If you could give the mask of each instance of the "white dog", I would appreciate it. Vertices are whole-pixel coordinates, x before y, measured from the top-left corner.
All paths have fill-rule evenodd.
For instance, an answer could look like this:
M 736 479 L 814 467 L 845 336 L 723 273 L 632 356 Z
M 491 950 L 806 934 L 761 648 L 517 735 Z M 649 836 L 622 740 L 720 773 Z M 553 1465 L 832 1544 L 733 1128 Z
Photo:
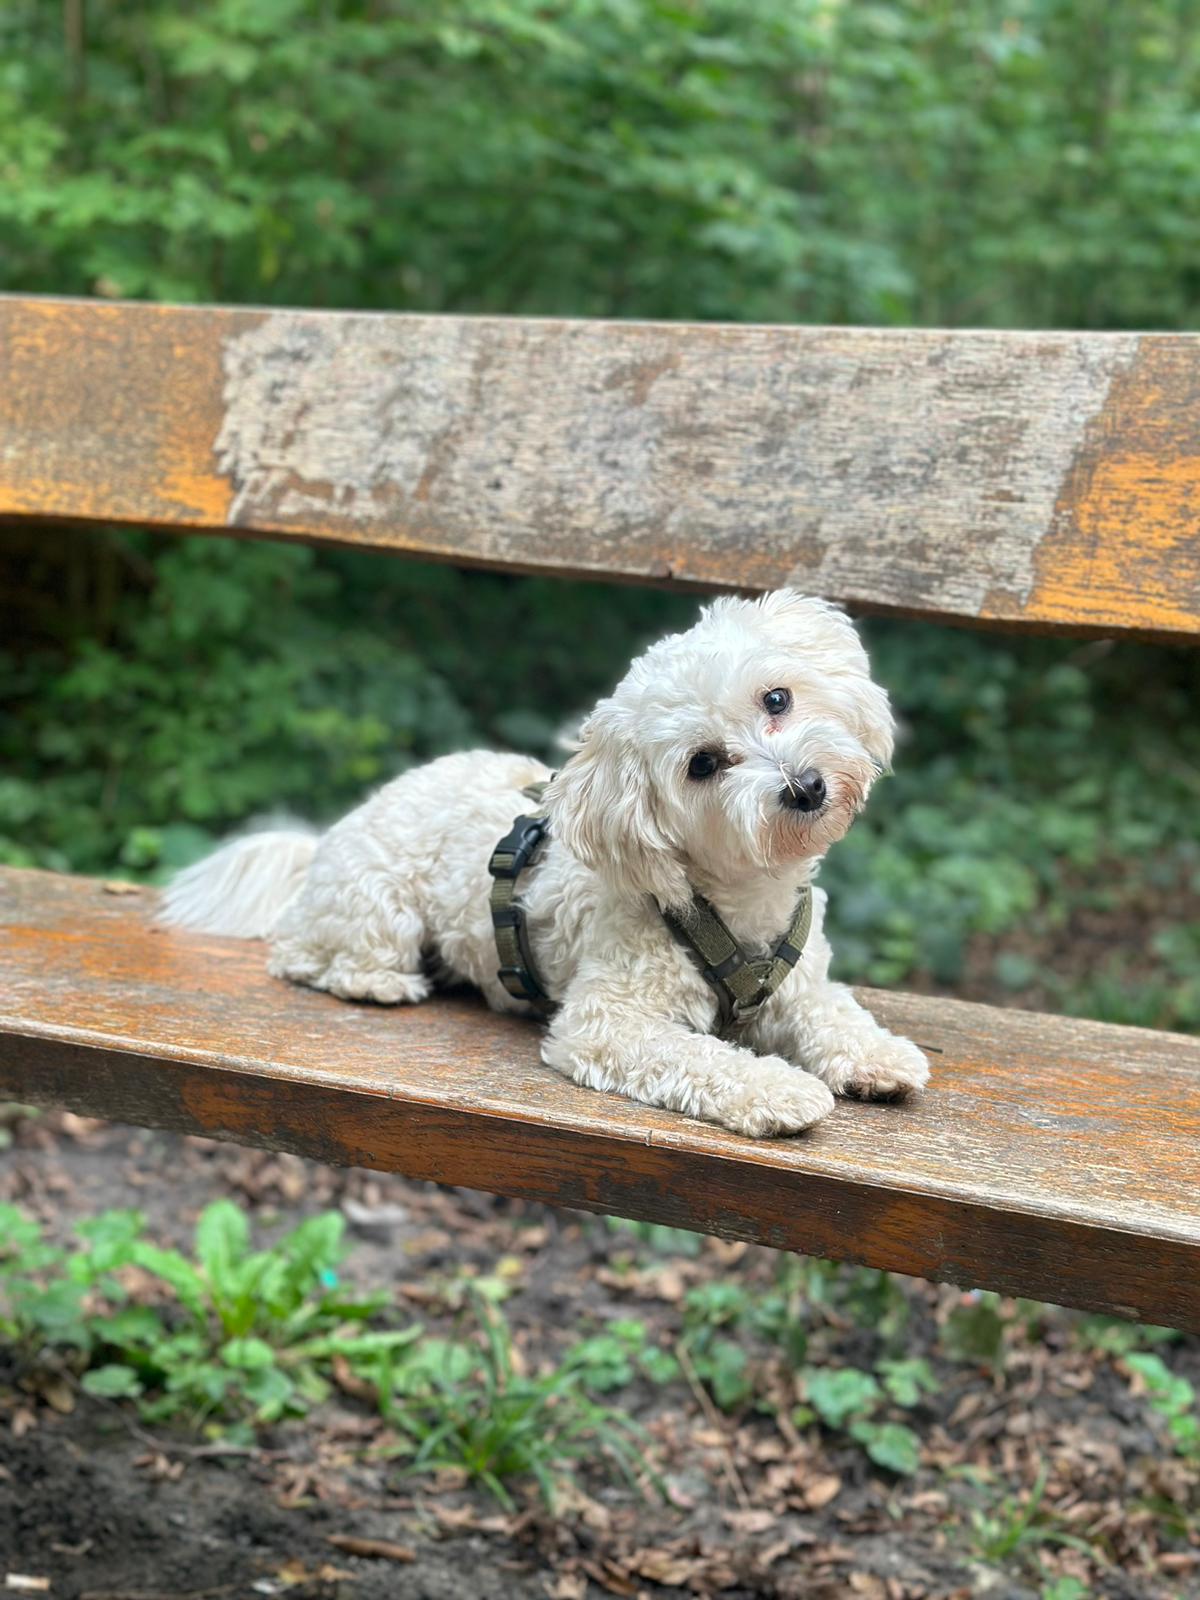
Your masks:
M 835 1094 L 892 1099 L 926 1084 L 928 1063 L 914 1044 L 883 1029 L 828 972 L 831 951 L 822 931 L 825 893 L 811 890 L 811 931 L 774 971 L 784 979 L 719 1035 L 723 991 L 677 932 L 700 905 L 719 912 L 718 933 L 738 952 L 726 967 L 768 962 L 827 849 L 844 835 L 892 753 L 894 726 L 885 692 L 870 679 L 868 659 L 848 618 L 824 602 L 785 589 L 756 601 L 722 598 L 706 608 L 695 626 L 652 646 L 584 723 L 578 748 L 544 792 L 549 840 L 519 884 L 531 967 L 555 1008 L 541 1048 L 544 1062 L 577 1082 L 759 1136 L 796 1134 L 828 1114 Z M 271 940 L 270 972 L 344 998 L 391 1004 L 425 1000 L 437 976 L 475 984 L 497 1011 L 532 1011 L 499 978 L 488 860 L 518 813 L 534 810 L 523 789 L 552 776 L 541 762 L 514 754 L 467 752 L 440 759 L 395 779 L 321 837 L 297 831 L 252 833 L 181 874 L 167 891 L 164 918 L 185 928 Z

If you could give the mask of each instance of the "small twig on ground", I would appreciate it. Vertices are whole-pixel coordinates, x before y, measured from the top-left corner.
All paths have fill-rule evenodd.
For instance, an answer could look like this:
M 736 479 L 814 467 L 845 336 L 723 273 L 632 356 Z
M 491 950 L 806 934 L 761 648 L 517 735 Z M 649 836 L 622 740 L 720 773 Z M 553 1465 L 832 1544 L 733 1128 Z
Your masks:
M 740 1509 L 747 1510 L 751 1508 L 751 1501 L 737 1469 L 731 1445 L 726 1434 L 724 1422 L 703 1385 L 685 1346 L 681 1342 L 676 1344 L 675 1353 L 681 1369 L 710 1426 L 721 1435 L 724 1442 L 722 1461 L 725 1473 Z

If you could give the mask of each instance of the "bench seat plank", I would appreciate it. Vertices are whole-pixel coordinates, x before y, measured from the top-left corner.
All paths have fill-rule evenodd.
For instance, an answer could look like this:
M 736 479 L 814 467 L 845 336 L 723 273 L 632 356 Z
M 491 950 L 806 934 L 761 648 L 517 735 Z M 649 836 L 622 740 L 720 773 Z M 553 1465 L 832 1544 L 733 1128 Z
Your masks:
M 760 1143 L 570 1084 L 539 1064 L 535 1025 L 491 1014 L 472 996 L 447 996 L 405 1011 L 348 1004 L 268 978 L 261 945 L 167 931 L 152 925 L 153 892 L 113 893 L 97 881 L 9 869 L 0 873 L 0 1099 L 67 1105 L 78 1112 L 292 1151 L 305 1156 L 658 1222 L 1200 1330 L 1200 1039 L 909 995 L 868 992 L 864 998 L 884 1021 L 935 1051 L 933 1087 L 908 1107 L 841 1104 L 827 1123 L 800 1139 Z
M 1039 628 L 1200 639 L 1200 543 L 1194 509 L 1200 469 L 1200 336 L 1188 335 L 856 329 L 546 321 L 164 306 L 0 297 L 0 516 L 126 523 L 328 542 L 513 570 L 756 591 L 788 583 L 868 609 Z

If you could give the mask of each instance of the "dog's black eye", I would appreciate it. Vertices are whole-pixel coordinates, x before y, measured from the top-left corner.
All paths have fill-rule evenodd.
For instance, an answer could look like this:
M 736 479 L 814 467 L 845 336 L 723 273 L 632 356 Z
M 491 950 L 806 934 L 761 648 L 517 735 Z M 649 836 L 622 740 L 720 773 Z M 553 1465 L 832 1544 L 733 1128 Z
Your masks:
M 771 716 L 778 716 L 787 712 L 792 704 L 792 695 L 790 690 L 782 687 L 777 687 L 764 694 L 762 702 L 764 708 Z
M 689 779 L 702 780 L 712 777 L 719 770 L 721 763 L 720 757 L 714 752 L 705 750 L 695 753 L 691 758 L 688 769 Z

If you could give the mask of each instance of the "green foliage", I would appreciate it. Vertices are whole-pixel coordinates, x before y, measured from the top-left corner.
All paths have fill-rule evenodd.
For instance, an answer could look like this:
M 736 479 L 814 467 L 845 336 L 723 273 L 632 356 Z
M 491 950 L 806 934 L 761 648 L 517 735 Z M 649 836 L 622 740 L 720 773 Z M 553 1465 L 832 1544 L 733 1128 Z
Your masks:
M 931 1392 L 936 1385 L 925 1361 L 881 1362 L 878 1375 L 852 1368 L 805 1367 L 800 1373 L 806 1403 L 795 1409 L 792 1420 L 803 1426 L 817 1418 L 833 1432 L 843 1432 L 860 1445 L 875 1464 L 899 1475 L 913 1474 L 920 1464 L 920 1440 L 909 1426 L 886 1417 L 887 1400 L 905 1409 L 919 1404 L 924 1393 Z
M 1036 1302 L 1025 1300 L 1008 1301 L 992 1291 L 972 1291 L 950 1310 L 942 1326 L 940 1340 L 942 1350 L 953 1360 L 968 1362 L 991 1368 L 1003 1366 L 1009 1330 L 1023 1324 L 1026 1335 L 1035 1336 L 1046 1308 Z
M 1036 952 L 1060 944 L 1071 917 L 1116 913 L 1124 900 L 1144 908 L 1176 894 L 1182 907 L 1200 886 L 1200 849 L 1195 836 L 1200 730 L 1185 709 L 1200 692 L 1200 669 L 1190 656 L 1131 645 L 1102 649 L 1036 641 L 999 641 L 900 623 L 876 623 L 870 630 L 875 667 L 889 687 L 906 730 L 892 778 L 880 786 L 862 821 L 830 855 L 821 880 L 830 887 L 836 951 L 845 972 L 891 985 L 918 969 L 949 983 L 962 979 L 970 935 L 1014 935 Z M 1057 981 L 1017 945 L 1001 955 L 994 977 L 1013 988 L 1041 981 L 1051 1004 L 1105 1019 L 1200 1028 L 1200 948 L 1191 922 L 1164 928 L 1158 936 L 1155 982 L 1146 984 L 1143 956 L 1135 978 L 1122 979 L 1130 950 L 1104 948 L 1095 969 Z M 1146 784 L 1154 785 L 1155 806 L 1145 805 Z M 1180 762 L 1180 737 L 1190 754 Z
M 609 614 L 585 585 L 569 589 L 441 568 L 402 568 L 359 557 L 319 557 L 310 550 L 214 541 L 162 544 L 148 536 L 127 536 L 110 546 L 120 556 L 154 554 L 152 593 L 132 590 L 115 601 L 103 641 L 85 635 L 62 654 L 0 650 L 0 681 L 13 686 L 0 711 L 0 862 L 155 876 L 197 857 L 220 835 L 251 815 L 279 810 L 326 820 L 414 761 L 475 743 L 518 743 L 552 756 L 559 724 L 612 685 L 612 667 L 654 632 L 664 612 L 660 596 L 631 594 Z
M 679 1376 L 679 1363 L 675 1357 L 652 1340 L 644 1322 L 637 1319 L 621 1319 L 608 1324 L 603 1333 L 579 1341 L 571 1350 L 570 1363 L 590 1391 L 604 1392 L 628 1385 L 640 1373 L 654 1383 L 668 1383 Z
M 627 1234 L 659 1254 L 693 1257 L 698 1256 L 703 1242 L 703 1236 L 692 1231 L 660 1224 L 640 1222 L 618 1217 L 606 1217 L 602 1219 L 605 1228 L 616 1234 Z
M 336 1265 L 341 1257 L 342 1218 L 334 1212 L 308 1219 L 268 1250 L 251 1250 L 245 1215 L 228 1200 L 207 1206 L 197 1224 L 193 1259 L 143 1238 L 144 1219 L 135 1212 L 109 1212 L 79 1226 L 80 1250 L 46 1244 L 39 1227 L 12 1207 L 0 1208 L 0 1335 L 36 1360 L 57 1352 L 81 1375 L 83 1390 L 108 1399 L 136 1399 L 146 1419 L 181 1418 L 192 1425 L 267 1422 L 301 1414 L 328 1395 L 327 1369 L 335 1354 L 360 1371 L 419 1338 L 420 1328 L 369 1330 L 360 1326 L 383 1306 L 380 1297 L 349 1298 L 337 1291 Z M 164 1305 L 132 1303 L 119 1269 L 138 1268 L 162 1284 Z
M 1040 1600 L 1086 1600 L 1089 1592 L 1088 1587 L 1084 1582 L 1074 1577 L 1064 1575 L 1044 1583 L 1040 1592 Z
M 873 1375 L 850 1368 L 837 1369 L 812 1369 L 804 1374 L 805 1391 L 809 1403 L 818 1416 L 832 1429 L 842 1429 L 850 1418 L 874 1409 L 881 1400 L 880 1386 Z
M 604 1453 L 636 1489 L 642 1463 L 643 1436 L 623 1412 L 593 1400 L 588 1387 L 612 1387 L 625 1378 L 616 1341 L 607 1346 L 585 1341 L 559 1365 L 537 1376 L 526 1376 L 514 1363 L 511 1333 L 498 1308 L 476 1298 L 473 1309 L 483 1341 L 448 1343 L 440 1349 L 384 1355 L 378 1369 L 380 1405 L 384 1415 L 403 1437 L 383 1454 L 404 1460 L 409 1471 L 420 1472 L 442 1467 L 456 1468 L 491 1491 L 506 1508 L 513 1504 L 507 1485 L 514 1478 L 533 1476 L 549 1508 L 554 1509 L 559 1478 L 572 1462 Z
M 908 1358 L 881 1361 L 877 1368 L 887 1394 L 896 1405 L 903 1407 L 917 1406 L 923 1395 L 937 1393 L 938 1382 L 928 1362 L 923 1358 Z
M 1146 1346 L 1176 1342 L 1181 1336 L 1176 1330 L 1129 1322 L 1119 1318 L 1095 1314 L 1080 1317 L 1074 1328 L 1075 1337 L 1084 1348 L 1112 1356 L 1125 1356 Z
M 249 1438 L 255 1426 L 303 1415 L 330 1394 L 329 1374 L 335 1358 L 376 1394 L 381 1411 L 404 1440 L 387 1451 L 414 1473 L 452 1464 L 485 1485 L 507 1506 L 511 1480 L 532 1475 L 551 1506 L 557 1485 L 574 1460 L 601 1457 L 636 1485 L 653 1472 L 643 1460 L 643 1436 L 621 1411 L 598 1402 L 593 1395 L 627 1385 L 638 1371 L 660 1383 L 678 1376 L 676 1361 L 655 1345 L 640 1321 L 616 1322 L 603 1335 L 578 1341 L 558 1365 L 531 1377 L 518 1368 L 507 1323 L 485 1294 L 467 1294 L 463 1338 L 425 1336 L 420 1325 L 397 1328 L 365 1326 L 388 1308 L 386 1296 L 350 1296 L 339 1288 L 343 1222 L 338 1212 L 310 1217 L 268 1249 L 252 1249 L 246 1215 L 228 1200 L 210 1204 L 199 1217 L 191 1256 L 148 1241 L 138 1212 L 110 1211 L 78 1226 L 79 1248 L 48 1244 L 39 1226 L 14 1207 L 0 1205 L 0 1339 L 13 1346 L 22 1365 L 72 1374 L 86 1394 L 112 1401 L 134 1401 L 146 1421 L 172 1420 L 231 1437 Z M 134 1302 L 126 1285 L 130 1267 L 156 1281 L 159 1292 Z
M 1185 327 L 1193 314 L 1199 139 L 1192 114 L 1200 57 L 1186 13 L 1167 3 L 1139 5 L 1086 30 L 1065 0 L 852 6 L 820 0 L 718 0 L 700 9 L 637 0 L 581 5 L 562 0 L 381 0 L 285 0 L 122 4 L 91 0 L 86 41 L 64 42 L 60 14 L 34 0 L 11 0 L 0 18 L 0 207 L 7 285 L 58 292 L 418 309 L 904 323 Z
M 1067 1523 L 1044 1499 L 1049 1474 L 1044 1466 L 1027 1496 L 1005 1496 L 985 1507 L 974 1509 L 971 1514 L 971 1539 L 976 1554 L 986 1562 L 1008 1571 L 1041 1572 L 1040 1552 L 1048 1548 L 1074 1548 L 1094 1558 L 1097 1552 L 1086 1540 L 1070 1532 Z M 1042 1589 L 1043 1600 L 1071 1600 L 1073 1579 L 1062 1578 L 1045 1584 Z
M 1148 1392 L 1151 1406 L 1161 1417 L 1174 1447 L 1179 1454 L 1200 1459 L 1200 1416 L 1197 1412 L 1195 1388 L 1188 1380 L 1171 1372 L 1159 1355 L 1143 1351 L 1125 1356 L 1125 1365 L 1141 1379 Z
M 689 1364 L 723 1410 L 737 1410 L 752 1402 L 770 1415 L 777 1401 L 764 1384 L 765 1362 L 754 1358 L 754 1344 L 765 1340 L 800 1378 L 806 1400 L 792 1416 L 798 1426 L 817 1421 L 857 1442 L 874 1463 L 898 1474 L 913 1474 L 919 1465 L 919 1439 L 912 1429 L 889 1415 L 889 1409 L 913 1409 L 937 1384 L 926 1360 L 882 1357 L 871 1371 L 804 1364 L 809 1347 L 809 1326 L 817 1327 L 830 1314 L 843 1329 L 848 1320 L 873 1333 L 886 1346 L 904 1324 L 898 1306 L 908 1307 L 895 1281 L 886 1274 L 800 1258 L 785 1258 L 775 1291 L 764 1294 L 735 1279 L 708 1281 L 688 1291 L 679 1359 Z
M 952 1359 L 974 1362 L 987 1366 L 1001 1365 L 1008 1319 L 1002 1314 L 1000 1296 L 990 1292 L 983 1292 L 965 1300 L 950 1311 L 941 1330 L 941 1346 Z

